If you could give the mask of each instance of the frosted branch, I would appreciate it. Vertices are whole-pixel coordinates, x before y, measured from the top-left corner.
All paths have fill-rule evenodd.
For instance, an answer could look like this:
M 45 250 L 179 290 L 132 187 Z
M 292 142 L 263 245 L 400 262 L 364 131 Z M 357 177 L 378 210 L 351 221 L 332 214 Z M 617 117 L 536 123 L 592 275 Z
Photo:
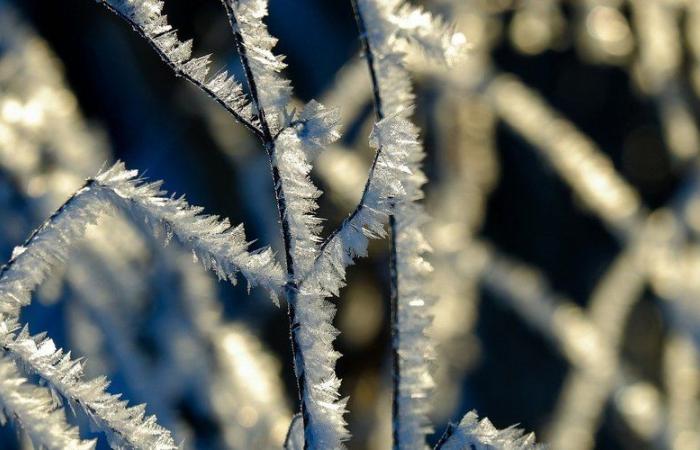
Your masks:
M 417 130 L 413 124 L 397 115 L 376 123 L 369 142 L 376 150 L 375 155 L 360 202 L 356 208 L 324 242 L 312 269 L 304 279 L 304 283 L 315 283 L 328 296 L 337 296 L 344 284 L 345 268 L 353 262 L 356 257 L 366 256 L 369 239 L 385 237 L 384 225 L 387 221 L 391 206 L 391 199 L 404 195 L 405 191 L 402 183 L 411 173 L 406 163 L 407 156 L 406 147 L 417 143 Z
M 240 84 L 225 71 L 210 77 L 210 56 L 191 57 L 192 40 L 180 41 L 176 32 L 167 21 L 167 17 L 161 13 L 164 3 L 159 0 L 95 0 L 128 23 L 140 36 L 146 40 L 161 58 L 174 72 L 177 76 L 181 76 L 203 91 L 223 107 L 238 121 L 253 132 L 256 136 L 261 137 L 262 133 L 257 124 L 250 104 Z
M 442 17 L 434 15 L 420 7 L 415 7 L 407 3 L 403 3 L 391 14 L 387 16 L 390 22 L 397 26 L 396 36 L 404 39 L 422 52 L 425 56 L 431 60 L 450 66 L 466 56 L 467 43 L 464 34 L 455 31 L 453 26 L 446 22 Z M 399 3 L 394 0 L 385 3 Z
M 289 230 L 289 250 L 293 259 L 295 273 L 303 273 L 308 270 L 316 256 L 320 239 L 318 235 L 321 229 L 321 219 L 314 215 L 318 207 L 316 200 L 321 194 L 311 181 L 309 175 L 312 168 L 311 164 L 307 161 L 302 142 L 293 129 L 287 128 L 279 135 L 275 142 L 275 151 L 272 157 L 274 166 L 278 168 L 283 190 L 286 209 L 284 217 Z
M 428 364 L 433 355 L 432 345 L 426 333 L 432 321 L 431 308 L 436 300 L 423 289 L 432 268 L 423 256 L 430 250 L 421 228 L 427 218 L 422 206 L 417 201 L 423 198 L 422 185 L 427 181 L 421 167 L 424 151 L 418 137 L 418 130 L 409 120 L 413 95 L 410 78 L 405 67 L 405 54 L 399 44 L 406 36 L 425 46 L 425 52 L 434 57 L 440 53 L 447 64 L 453 59 L 444 52 L 458 52 L 447 42 L 452 39 L 441 20 L 436 20 L 429 14 L 397 1 L 378 2 L 373 0 L 359 0 L 353 3 L 373 86 L 376 115 L 380 119 L 390 114 L 402 117 L 405 136 L 397 135 L 396 130 L 389 128 L 377 136 L 380 148 L 398 144 L 405 148 L 408 172 L 400 179 L 406 192 L 392 201 L 390 271 L 391 275 L 392 340 L 393 356 L 393 439 L 395 448 L 405 450 L 414 449 L 419 450 L 425 447 L 425 436 L 432 431 L 427 415 L 430 411 L 429 394 L 434 385 Z M 462 44 L 465 37 L 460 34 Z
M 533 433 L 525 434 L 523 430 L 511 427 L 499 431 L 487 418 L 479 419 L 475 411 L 468 412 L 457 426 L 452 426 L 434 449 L 437 450 L 465 450 L 469 449 L 478 450 L 540 450 L 544 447 L 535 443 L 535 437 Z
M 88 182 L 51 216 L 48 221 L 33 233 L 23 246 L 15 248 L 12 259 L 0 270 L 0 293 L 4 299 L 0 306 L 0 313 L 17 314 L 19 308 L 30 303 L 31 292 L 46 278 L 54 266 L 66 259 L 72 242 L 83 236 L 88 225 L 95 224 L 101 216 L 118 209 L 124 210 L 139 219 L 155 233 L 162 235 L 166 243 L 174 236 L 191 248 L 195 258 L 201 261 L 205 268 L 212 270 L 222 279 L 227 279 L 235 284 L 237 272 L 241 272 L 247 279 L 250 286 L 261 285 L 274 294 L 284 283 L 284 276 L 270 249 L 248 253 L 243 226 L 231 227 L 228 220 L 220 220 L 215 216 L 201 215 L 202 208 L 189 205 L 184 198 L 167 198 L 160 189 L 161 182 L 143 183 L 137 177 L 137 171 L 127 171 L 122 163 L 118 163 Z
M 42 334 L 31 337 L 26 326 L 17 334 L 18 325 L 3 321 L 0 325 L 0 343 L 6 352 L 31 374 L 37 374 L 53 392 L 60 394 L 73 407 L 79 407 L 106 436 L 113 448 L 152 449 L 165 450 L 178 448 L 171 436 L 169 431 L 157 424 L 155 416 L 145 416 L 145 404 L 127 407 L 127 402 L 121 399 L 121 394 L 111 394 L 105 391 L 110 384 L 106 378 L 100 377 L 87 381 L 83 379 L 84 363 L 83 359 L 72 359 L 70 352 L 64 353 L 62 349 L 57 349 L 53 341 Z
M 63 411 L 57 408 L 48 389 L 31 385 L 20 374 L 13 362 L 4 357 L 0 357 L 0 423 L 4 423 L 9 418 L 17 421 L 33 442 L 37 446 L 51 450 L 61 450 L 68 449 L 83 450 L 94 449 L 96 441 L 82 441 L 79 437 L 78 429 L 69 425 L 66 421 Z
M 268 14 L 268 0 L 221 0 L 226 10 L 233 33 L 237 49 L 244 68 L 252 99 L 262 130 L 264 140 L 269 144 L 271 135 L 286 125 L 286 108 L 291 98 L 292 90 L 290 82 L 279 75 L 286 66 L 282 56 L 275 55 L 272 51 L 278 40 L 270 35 L 263 20 Z

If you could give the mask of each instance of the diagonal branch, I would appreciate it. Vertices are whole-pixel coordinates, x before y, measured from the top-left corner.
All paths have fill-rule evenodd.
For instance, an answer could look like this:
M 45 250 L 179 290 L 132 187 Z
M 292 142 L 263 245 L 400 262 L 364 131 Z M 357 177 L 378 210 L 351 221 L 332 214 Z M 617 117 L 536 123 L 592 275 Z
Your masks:
M 142 183 L 135 171 L 127 171 L 122 163 L 118 163 L 89 181 L 65 203 L 39 228 L 32 233 L 23 246 L 15 248 L 12 259 L 0 270 L 0 314 L 17 315 L 20 307 L 29 304 L 32 291 L 46 278 L 55 265 L 66 260 L 73 241 L 83 236 L 88 225 L 95 224 L 100 217 L 118 208 L 129 213 L 157 234 L 163 235 L 166 243 L 174 236 L 191 249 L 195 258 L 201 261 L 205 268 L 212 270 L 222 279 L 226 279 L 235 284 L 238 271 L 244 275 L 251 286 L 259 285 L 267 289 L 274 296 L 284 283 L 284 277 L 281 269 L 275 260 L 273 252 L 268 248 L 250 253 L 242 226 L 231 227 L 228 220 L 220 220 L 215 216 L 201 215 L 202 208 L 189 205 L 183 197 L 173 198 L 164 197 L 160 182 Z
M 100 4 L 126 22 L 132 27 L 137 34 L 144 38 L 166 64 L 172 69 L 176 76 L 181 76 L 204 92 L 223 107 L 239 122 L 261 139 L 264 133 L 255 123 L 255 119 L 251 114 L 250 107 L 240 85 L 224 71 L 210 80 L 206 80 L 209 62 L 208 56 L 197 58 L 190 58 L 191 41 L 181 42 L 177 37 L 176 33 L 168 23 L 165 16 L 161 14 L 162 3 L 154 0 L 95 0 Z
M 287 126 L 288 120 L 286 110 L 291 94 L 290 83 L 278 75 L 285 66 L 281 58 L 271 52 L 276 40 L 270 36 L 262 20 L 267 14 L 267 0 L 222 0 L 233 33 L 234 41 L 242 63 L 262 133 L 261 139 L 269 159 L 281 227 L 286 260 L 287 278 L 284 293 L 287 302 L 291 344 L 303 425 L 303 449 L 338 448 L 348 436 L 343 417 L 346 402 L 338 400 L 339 381 L 335 375 L 335 361 L 339 355 L 332 347 L 332 341 L 336 333 L 332 325 L 333 309 L 325 304 L 322 297 L 300 293 L 298 276 L 307 271 L 318 250 L 320 221 L 314 214 L 317 208 L 316 199 L 320 194 L 309 178 L 311 167 L 307 160 L 303 142 L 294 126 Z M 319 123 L 326 123 L 324 108 L 311 104 L 310 110 Z M 308 338 L 318 332 L 323 333 L 311 342 Z
M 26 326 L 17 334 L 18 326 L 15 322 L 0 322 L 0 347 L 30 374 L 37 374 L 52 391 L 57 393 L 72 406 L 78 406 L 85 414 L 107 437 L 111 445 L 116 448 L 174 450 L 178 448 L 168 430 L 157 424 L 155 416 L 145 416 L 145 404 L 127 407 L 127 402 L 121 399 L 121 394 L 110 394 L 106 390 L 110 383 L 104 376 L 87 381 L 83 379 L 84 360 L 72 358 L 70 352 L 64 353 L 62 349 L 57 349 L 53 341 L 43 335 L 30 336 Z
M 405 192 L 401 195 L 391 199 L 389 223 L 391 232 L 390 249 L 391 324 L 393 369 L 392 384 L 393 392 L 392 413 L 394 449 L 406 450 L 424 448 L 425 436 L 432 430 L 427 415 L 431 406 L 426 400 L 434 384 L 426 362 L 433 357 L 432 346 L 425 332 L 432 321 L 430 309 L 435 300 L 424 289 L 427 276 L 433 269 L 423 256 L 430 250 L 421 228 L 427 218 L 422 206 L 418 202 L 423 196 L 422 186 L 427 180 L 421 168 L 424 151 L 418 137 L 418 130 L 408 119 L 414 97 L 410 77 L 405 66 L 405 55 L 399 45 L 402 39 L 422 43 L 429 44 L 431 54 L 445 53 L 430 46 L 435 42 L 447 42 L 444 49 L 458 51 L 456 46 L 451 45 L 452 38 L 441 21 L 402 2 L 379 2 L 372 0 L 353 0 L 352 4 L 372 84 L 375 113 L 380 124 L 385 117 L 396 117 L 399 129 L 388 128 L 384 133 L 378 133 L 379 148 L 397 143 L 405 148 L 407 171 L 401 179 Z M 413 26 L 404 19 L 399 20 L 395 8 L 400 6 L 398 14 L 421 19 L 423 26 Z
M 525 434 L 522 430 L 512 426 L 499 431 L 487 418 L 479 419 L 475 412 L 471 411 L 464 416 L 458 426 L 450 425 L 433 450 L 487 449 L 492 450 L 542 450 L 544 447 L 535 443 L 535 437 L 533 433 Z
M 87 450 L 95 448 L 95 441 L 82 441 L 79 436 L 78 429 L 69 425 L 62 410 L 58 409 L 55 405 L 52 397 L 46 388 L 31 385 L 22 377 L 14 363 L 5 357 L 0 357 L 0 417 L 4 421 L 8 416 L 16 420 L 22 428 L 29 436 L 34 444 L 41 448 L 45 448 L 49 450 L 62 450 L 68 448 L 78 450 Z

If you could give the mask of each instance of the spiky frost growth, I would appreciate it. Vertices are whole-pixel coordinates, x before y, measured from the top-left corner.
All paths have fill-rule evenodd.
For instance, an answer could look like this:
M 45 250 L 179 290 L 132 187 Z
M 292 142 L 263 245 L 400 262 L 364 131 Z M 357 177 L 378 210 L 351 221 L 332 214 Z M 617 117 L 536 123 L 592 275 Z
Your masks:
M 129 23 L 139 34 L 147 40 L 163 60 L 172 68 L 176 75 L 181 76 L 191 82 L 204 91 L 226 109 L 241 123 L 256 133 L 259 133 L 251 105 L 243 91 L 242 86 L 224 70 L 210 78 L 210 55 L 199 57 L 191 57 L 193 40 L 181 41 L 163 13 L 164 2 L 160 0 L 96 0 Z
M 427 218 L 423 206 L 416 202 L 423 198 L 422 186 L 427 180 L 420 167 L 425 154 L 418 138 L 418 129 L 408 119 L 412 111 L 413 93 L 409 74 L 405 68 L 405 55 L 401 43 L 417 44 L 429 56 L 449 64 L 459 55 L 464 44 L 464 36 L 451 34 L 442 20 L 398 0 L 379 2 L 372 0 L 357 0 L 358 23 L 361 32 L 366 33 L 365 47 L 366 57 L 374 84 L 375 107 L 378 117 L 394 116 L 402 124 L 397 127 L 389 127 L 376 137 L 380 147 L 400 143 L 406 151 L 408 172 L 403 181 L 405 194 L 394 199 L 392 228 L 395 259 L 392 306 L 394 313 L 392 336 L 395 362 L 394 385 L 393 425 L 394 445 L 400 449 L 425 449 L 425 435 L 432 431 L 427 415 L 430 410 L 428 399 L 433 382 L 428 363 L 433 356 L 432 345 L 426 334 L 432 320 L 430 310 L 435 300 L 425 292 L 426 276 L 433 269 L 422 255 L 430 250 L 421 228 Z
M 191 248 L 195 257 L 208 269 L 214 270 L 219 277 L 235 283 L 237 272 L 242 272 L 251 286 L 259 284 L 273 293 L 283 284 L 284 276 L 270 249 L 251 253 L 247 251 L 248 244 L 242 227 L 231 227 L 228 220 L 220 220 L 215 216 L 200 215 L 202 208 L 190 206 L 183 197 L 175 199 L 162 196 L 164 192 L 160 190 L 161 182 L 142 183 L 136 171 L 127 171 L 122 163 L 118 163 L 89 181 L 78 191 L 38 229 L 29 238 L 23 246 L 15 248 L 10 262 L 2 268 L 0 282 L 0 292 L 4 300 L 0 304 L 0 314 L 17 314 L 20 307 L 29 304 L 31 293 L 48 275 L 53 267 L 67 258 L 69 248 L 74 241 L 84 235 L 87 226 L 96 223 L 100 216 L 112 212 L 116 207 L 139 218 L 155 232 L 163 235 L 166 243 L 174 236 Z
M 275 55 L 272 51 L 278 40 L 270 35 L 263 20 L 268 14 L 268 0 L 222 0 L 228 11 L 238 47 L 239 53 L 244 61 L 244 65 L 249 72 L 247 76 L 250 83 L 258 116 L 264 115 L 273 134 L 286 125 L 286 109 L 292 93 L 290 81 L 280 76 L 280 72 L 286 67 L 282 56 Z
M 397 332 L 394 336 L 393 346 L 398 360 L 398 385 L 395 429 L 398 439 L 399 448 L 424 448 L 425 438 L 432 430 L 428 416 L 430 409 L 429 394 L 434 385 L 428 362 L 434 357 L 432 343 L 426 333 L 432 322 L 432 307 L 435 301 L 434 297 L 426 292 L 428 274 L 432 271 L 432 267 L 424 258 L 424 254 L 431 250 L 421 228 L 428 219 L 423 207 L 418 201 L 424 196 L 421 187 L 426 180 L 420 166 L 424 155 L 417 128 L 408 120 L 397 118 L 401 126 L 387 130 L 387 135 L 379 137 L 380 145 L 387 146 L 394 142 L 402 144 L 407 154 L 407 164 L 409 171 L 403 183 L 405 193 L 394 206 L 394 242 L 396 254 L 396 265 L 398 301 L 396 307 Z
M 416 142 L 415 126 L 395 115 L 376 123 L 370 138 L 370 145 L 377 150 L 360 203 L 355 210 L 324 243 L 320 253 L 302 286 L 312 286 L 325 296 L 337 296 L 344 285 L 345 268 L 352 263 L 356 257 L 366 256 L 369 239 L 385 237 L 384 224 L 387 222 L 392 200 L 405 195 L 403 183 L 411 173 L 406 163 L 407 156 L 406 146 Z
M 445 21 L 441 16 L 436 16 L 420 7 L 415 7 L 407 3 L 403 3 L 396 7 L 395 12 L 388 16 L 389 20 L 398 27 L 396 34 L 421 51 L 423 55 L 434 61 L 449 66 L 463 58 L 467 45 L 465 35 L 455 31 L 454 26 Z M 395 0 L 395 4 L 401 3 Z M 393 2 L 385 2 L 390 4 Z
M 78 429 L 69 425 L 66 421 L 63 411 L 57 408 L 51 395 L 47 389 L 28 384 L 26 379 L 22 377 L 12 361 L 4 357 L 0 357 L 0 423 L 4 423 L 9 418 L 17 421 L 30 438 L 34 445 L 51 450 L 62 450 L 67 449 L 86 450 L 95 448 L 95 441 L 84 441 L 79 438 Z
M 297 369 L 305 375 L 299 379 L 305 381 L 302 391 L 307 400 L 308 407 L 304 425 L 313 428 L 313 433 L 306 433 L 308 448 L 331 449 L 341 448 L 341 442 L 348 437 L 343 416 L 347 399 L 341 399 L 338 392 L 340 381 L 335 374 L 335 363 L 340 355 L 331 347 L 337 333 L 331 322 L 335 314 L 335 306 L 324 298 L 337 295 L 344 284 L 345 270 L 357 256 L 365 256 L 369 238 L 385 236 L 383 225 L 387 221 L 391 198 L 396 198 L 404 193 L 401 181 L 409 171 L 404 162 L 406 155 L 401 141 L 394 141 L 377 151 L 362 199 L 358 207 L 326 241 L 312 267 L 300 285 L 297 300 L 298 307 L 293 321 L 299 325 L 297 333 L 299 344 L 305 357 L 303 361 L 297 358 Z M 386 135 L 389 129 L 399 132 L 405 124 L 398 118 L 389 118 L 376 125 L 371 142 L 377 150 L 380 145 L 377 135 Z
M 395 214 L 395 237 L 399 300 L 397 315 L 399 333 L 395 338 L 394 347 L 399 360 L 400 376 L 398 386 L 397 431 L 400 438 L 401 448 L 421 448 L 427 434 L 432 432 L 428 415 L 431 409 L 430 394 L 434 384 L 429 368 L 429 363 L 434 357 L 433 343 L 426 334 L 432 322 L 432 308 L 436 299 L 426 292 L 427 276 L 433 269 L 423 256 L 430 248 L 421 230 L 426 215 L 422 206 L 416 203 L 406 203 L 397 208 Z
M 524 434 L 523 430 L 513 427 L 499 430 L 486 418 L 480 420 L 474 410 L 466 414 L 457 427 L 452 427 L 440 441 L 435 450 L 542 450 L 543 446 L 536 444 L 534 433 Z
M 322 193 L 314 186 L 309 177 L 312 167 L 306 158 L 302 141 L 293 129 L 287 128 L 279 135 L 275 142 L 274 163 L 279 170 L 286 203 L 286 220 L 289 225 L 291 250 L 297 272 L 302 274 L 311 266 L 316 256 L 319 239 L 318 235 L 321 229 L 321 219 L 314 215 L 318 207 L 316 200 Z
M 340 130 L 340 112 L 338 108 L 327 108 L 322 104 L 314 100 L 310 100 L 304 107 L 295 123 L 296 134 L 303 144 L 303 148 L 309 161 L 313 160 L 326 146 L 333 143 L 339 139 L 341 135 Z
M 374 60 L 372 70 L 376 71 L 377 86 L 382 100 L 382 115 L 389 116 L 406 110 L 414 101 L 410 77 L 405 69 L 406 45 L 415 46 L 432 59 L 449 65 L 465 55 L 466 45 L 465 37 L 460 33 L 453 33 L 451 28 L 440 18 L 413 6 L 402 0 L 377 1 L 373 0 L 357 0 L 359 11 L 365 23 L 365 30 L 371 53 Z
M 377 96 L 381 97 L 379 116 L 387 117 L 401 112 L 408 113 L 408 108 L 414 103 L 414 96 L 411 81 L 404 66 L 404 53 L 396 46 L 398 26 L 389 20 L 393 11 L 398 5 L 399 1 L 381 2 L 374 0 L 357 0 L 360 15 L 364 23 L 368 48 L 364 50 L 372 57 L 371 70 L 375 72 L 373 79 L 375 92 L 375 103 L 377 103 Z
M 322 150 L 324 146 L 334 142 L 340 137 L 338 113 L 336 109 L 328 109 L 312 99 L 304 108 L 292 127 L 286 128 L 279 133 L 274 142 L 275 151 L 272 155 L 272 162 L 279 172 L 286 208 L 285 212 L 290 234 L 290 248 L 294 263 L 296 275 L 308 272 L 317 256 L 322 220 L 315 214 L 318 207 L 316 200 L 323 193 L 311 182 L 310 175 L 312 167 L 310 160 Z
M 252 253 L 247 251 L 248 245 L 242 225 L 232 227 L 227 219 L 222 220 L 217 216 L 200 214 L 204 208 L 189 205 L 183 197 L 175 198 L 165 196 L 166 192 L 159 189 L 163 182 L 143 183 L 136 170 L 126 170 L 124 163 L 118 162 L 94 179 L 114 203 L 126 211 L 139 217 L 158 234 L 163 234 L 166 244 L 174 235 L 185 245 L 192 248 L 193 254 L 204 266 L 207 270 L 213 270 L 222 280 L 227 279 L 235 284 L 238 271 L 248 280 L 250 286 L 260 285 L 274 292 L 283 284 L 283 275 L 271 249 L 267 248 Z
M 115 448 L 170 450 L 178 448 L 168 430 L 157 424 L 155 416 L 145 416 L 145 404 L 127 407 L 127 401 L 121 400 L 121 394 L 110 394 L 106 390 L 110 383 L 104 376 L 87 381 L 83 379 L 84 360 L 72 358 L 70 352 L 64 353 L 62 349 L 57 349 L 53 341 L 42 333 L 31 337 L 26 326 L 17 333 L 19 326 L 16 322 L 1 322 L 0 327 L 0 346 L 29 373 L 38 375 L 52 392 L 67 400 L 71 407 L 81 409 L 96 427 L 106 435 L 111 446 Z

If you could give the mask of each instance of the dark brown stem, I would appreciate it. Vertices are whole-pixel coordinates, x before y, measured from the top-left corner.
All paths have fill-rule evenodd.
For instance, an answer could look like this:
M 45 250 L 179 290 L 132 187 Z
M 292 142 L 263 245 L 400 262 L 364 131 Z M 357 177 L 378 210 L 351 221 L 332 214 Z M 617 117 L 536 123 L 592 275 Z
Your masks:
M 234 109 L 229 106 L 203 83 L 193 78 L 184 72 L 174 64 L 170 60 L 156 45 L 154 39 L 156 36 L 150 36 L 129 17 L 109 4 L 106 0 L 97 0 L 97 2 L 129 24 L 136 33 L 146 40 L 165 63 L 172 69 L 176 76 L 182 77 L 203 91 L 211 98 L 221 105 L 227 111 L 239 122 L 255 134 L 258 138 L 262 138 L 262 131 L 251 122 L 242 116 Z
M 398 278 L 396 244 L 396 218 L 392 215 L 389 219 L 391 232 L 390 243 L 390 256 L 389 260 L 390 272 L 390 308 L 392 355 L 392 427 L 393 445 L 394 449 L 400 449 L 399 416 L 399 405 L 398 401 L 401 371 L 399 354 L 398 352 L 400 340 L 399 323 L 399 294 L 398 289 L 399 285 Z
M 81 196 L 89 192 L 97 182 L 93 179 L 88 179 L 83 185 L 82 187 L 72 194 L 70 198 L 65 202 L 39 227 L 34 230 L 21 246 L 25 248 L 29 248 L 41 233 L 45 230 L 52 227 L 58 218 L 63 214 L 65 210 L 71 207 L 77 200 Z M 0 279 L 2 279 L 11 268 L 15 265 L 16 259 L 14 257 L 0 268 Z
M 285 286 L 284 293 L 288 308 L 288 317 L 294 369 L 296 377 L 297 388 L 304 431 L 304 449 L 308 450 L 311 432 L 310 419 L 306 403 L 305 392 L 306 386 L 304 356 L 299 341 L 299 335 L 300 325 L 296 319 L 296 312 L 298 293 L 298 284 L 292 251 L 292 236 L 288 219 L 286 198 L 278 166 L 275 161 L 275 138 L 272 133 L 263 108 L 261 104 L 257 83 L 251 67 L 243 37 L 241 33 L 239 24 L 231 3 L 235 0 L 220 0 L 226 11 L 236 47 L 245 75 L 253 105 L 255 107 L 262 132 L 260 138 L 265 148 L 271 169 L 272 178 L 279 217 L 281 225 L 287 272 L 287 282 Z
M 399 416 L 399 405 L 398 401 L 400 385 L 400 360 L 398 351 L 400 338 L 399 327 L 399 285 L 397 265 L 396 237 L 397 231 L 396 221 L 393 214 L 389 216 L 390 239 L 390 256 L 389 260 L 390 278 L 390 301 L 392 360 L 392 421 L 393 449 L 400 448 L 398 420 Z M 358 4 L 356 0 L 351 0 L 358 29 L 365 59 L 369 70 L 372 86 L 374 107 L 377 120 L 381 121 L 385 117 L 377 69 L 375 65 L 375 57 L 368 39 L 366 25 Z
M 441 450 L 444 445 L 448 440 L 454 433 L 456 429 L 457 429 L 455 425 L 451 423 L 448 423 L 448 425 L 445 431 L 436 444 L 434 448 L 434 450 Z

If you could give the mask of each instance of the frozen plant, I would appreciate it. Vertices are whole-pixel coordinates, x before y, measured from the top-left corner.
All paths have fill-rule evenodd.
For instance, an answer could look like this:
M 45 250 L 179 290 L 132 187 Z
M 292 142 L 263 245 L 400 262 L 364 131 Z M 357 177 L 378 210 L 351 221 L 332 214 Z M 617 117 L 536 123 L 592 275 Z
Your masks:
M 450 65 L 464 50 L 464 35 L 454 32 L 441 19 L 401 1 L 363 0 L 353 3 L 372 80 L 377 118 L 369 141 L 376 150 L 360 201 L 339 227 L 322 238 L 317 199 L 321 194 L 309 177 L 316 156 L 340 137 L 338 112 L 312 100 L 298 111 L 291 106 L 292 84 L 281 75 L 286 64 L 272 51 L 276 41 L 266 30 L 267 1 L 261 0 L 222 0 L 245 76 L 245 87 L 226 72 L 210 74 L 210 56 L 191 57 L 192 41 L 181 41 L 163 13 L 163 2 L 152 0 L 97 0 L 101 4 L 129 23 L 174 71 L 215 100 L 259 140 L 268 159 L 283 241 L 281 262 L 269 247 L 251 251 L 242 226 L 235 226 L 161 190 L 161 182 L 148 182 L 119 162 L 89 179 L 16 250 L 0 272 L 0 319 L 3 351 L 10 357 L 0 367 L 5 373 L 0 400 L 7 415 L 14 417 L 37 445 L 52 448 L 90 447 L 94 442 L 79 442 L 76 431 L 66 425 L 50 394 L 82 409 L 115 448 L 177 448 L 169 432 L 145 413 L 145 406 L 129 407 L 119 396 L 107 393 L 107 379 L 83 380 L 84 363 L 59 349 L 43 334 L 33 336 L 19 322 L 20 310 L 31 303 L 32 295 L 69 256 L 69 250 L 93 227 L 101 228 L 104 215 L 124 214 L 167 243 L 173 239 L 190 249 L 195 259 L 222 279 L 235 284 L 241 274 L 250 287 L 263 287 L 276 304 L 280 296 L 288 306 L 289 328 L 300 407 L 288 433 L 287 448 L 340 449 L 349 437 L 344 418 L 347 400 L 341 397 L 334 364 L 340 355 L 333 347 L 335 306 L 329 301 L 345 284 L 346 268 L 358 257 L 366 255 L 369 239 L 383 237 L 387 221 L 391 230 L 392 324 L 394 363 L 394 448 L 425 448 L 430 426 L 427 417 L 432 380 L 429 370 L 431 348 L 427 335 L 433 298 L 422 291 L 431 269 L 423 256 L 430 250 L 420 228 L 427 219 L 419 202 L 425 178 L 420 166 L 423 154 L 416 126 L 410 122 L 413 95 L 404 57 L 409 47 L 419 48 L 425 57 Z M 499 431 L 470 412 L 457 427 L 450 427 L 436 448 L 481 448 L 534 449 L 534 438 L 514 430 Z M 40 378 L 46 387 L 27 387 L 17 367 Z M 207 339 L 236 340 L 236 333 L 225 328 Z

